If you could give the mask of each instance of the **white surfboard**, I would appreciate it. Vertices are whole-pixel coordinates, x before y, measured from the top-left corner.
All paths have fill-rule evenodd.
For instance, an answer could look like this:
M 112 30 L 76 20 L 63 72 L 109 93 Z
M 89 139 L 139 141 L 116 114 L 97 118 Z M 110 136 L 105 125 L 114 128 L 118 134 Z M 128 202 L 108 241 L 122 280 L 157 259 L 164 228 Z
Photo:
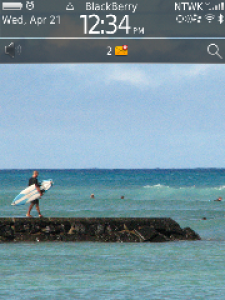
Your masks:
M 16 196 L 11 205 L 23 205 L 39 198 L 40 198 L 40 194 L 37 189 L 35 185 L 35 184 L 32 185 L 27 187 L 27 188 L 20 192 L 20 194 Z M 43 180 L 41 183 L 40 190 L 44 191 L 45 192 L 50 189 L 53 184 L 53 182 L 50 178 L 49 180 Z

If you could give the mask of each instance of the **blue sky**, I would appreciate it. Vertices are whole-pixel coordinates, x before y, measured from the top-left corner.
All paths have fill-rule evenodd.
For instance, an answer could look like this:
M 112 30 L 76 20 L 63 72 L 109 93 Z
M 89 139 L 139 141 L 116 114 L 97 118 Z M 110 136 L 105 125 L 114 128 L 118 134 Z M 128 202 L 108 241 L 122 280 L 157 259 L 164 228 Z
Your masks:
M 0 151 L 1 155 L 0 169 L 21 168 L 157 168 L 170 168 L 225 167 L 224 153 L 225 145 L 224 135 L 225 125 L 225 108 L 224 94 L 225 70 L 223 65 L 127 64 L 116 65 L 110 64 L 84 64 L 46 65 L 1 65 L 0 96 Z

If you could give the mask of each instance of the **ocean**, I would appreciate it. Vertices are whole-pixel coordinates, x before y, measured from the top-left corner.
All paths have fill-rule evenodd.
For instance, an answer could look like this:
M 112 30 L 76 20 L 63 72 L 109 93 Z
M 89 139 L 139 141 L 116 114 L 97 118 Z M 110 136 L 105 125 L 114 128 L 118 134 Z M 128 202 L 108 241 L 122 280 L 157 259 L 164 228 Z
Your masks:
M 84 170 L 39 170 L 39 180 L 52 179 L 55 185 L 43 197 L 40 201 L 41 212 L 46 217 L 170 217 L 179 223 L 181 227 L 190 227 L 202 237 L 201 241 L 189 241 L 162 243 L 93 243 L 89 242 L 71 243 L 54 242 L 50 243 L 0 243 L 0 299 L 30 300 L 35 299 L 63 299 L 94 300 L 100 299 L 109 300 L 176 299 L 208 299 L 213 300 L 222 299 L 225 292 L 225 265 L 224 261 L 225 251 L 225 169 L 192 169 L 178 170 L 174 169 L 166 170 L 161 169 L 119 170 L 86 169 Z M 25 217 L 28 206 L 11 206 L 11 202 L 20 191 L 26 187 L 33 170 L 0 170 L 0 217 Z M 223 198 L 222 202 L 213 201 L 219 197 Z M 34 208 L 32 215 L 37 218 L 37 213 Z M 90 198 L 91 193 L 95 195 L 94 199 Z

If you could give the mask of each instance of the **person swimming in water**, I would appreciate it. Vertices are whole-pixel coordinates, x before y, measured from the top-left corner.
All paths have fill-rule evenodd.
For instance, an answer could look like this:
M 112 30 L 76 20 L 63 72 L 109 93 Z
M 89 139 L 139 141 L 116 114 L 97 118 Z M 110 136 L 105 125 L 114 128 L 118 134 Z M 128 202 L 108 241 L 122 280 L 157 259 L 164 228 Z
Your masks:
M 222 197 L 220 197 L 215 200 L 213 201 L 222 201 Z

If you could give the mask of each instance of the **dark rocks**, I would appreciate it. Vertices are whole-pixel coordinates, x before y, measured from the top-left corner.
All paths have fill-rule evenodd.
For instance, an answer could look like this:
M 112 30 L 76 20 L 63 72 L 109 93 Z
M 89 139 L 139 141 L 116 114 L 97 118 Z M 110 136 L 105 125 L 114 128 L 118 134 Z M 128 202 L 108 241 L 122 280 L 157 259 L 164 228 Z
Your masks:
M 199 235 L 195 233 L 195 231 L 188 227 L 186 228 L 183 229 L 183 230 L 185 233 L 185 239 L 188 240 L 200 240 L 200 236 Z
M 39 219 L 19 218 L 0 218 L 0 241 L 4 242 L 11 241 L 29 241 L 33 242 L 50 241 L 89 241 L 112 242 L 163 242 L 181 240 L 200 240 L 199 235 L 194 232 L 191 228 L 186 228 L 182 229 L 177 222 L 169 218 L 43 218 Z

